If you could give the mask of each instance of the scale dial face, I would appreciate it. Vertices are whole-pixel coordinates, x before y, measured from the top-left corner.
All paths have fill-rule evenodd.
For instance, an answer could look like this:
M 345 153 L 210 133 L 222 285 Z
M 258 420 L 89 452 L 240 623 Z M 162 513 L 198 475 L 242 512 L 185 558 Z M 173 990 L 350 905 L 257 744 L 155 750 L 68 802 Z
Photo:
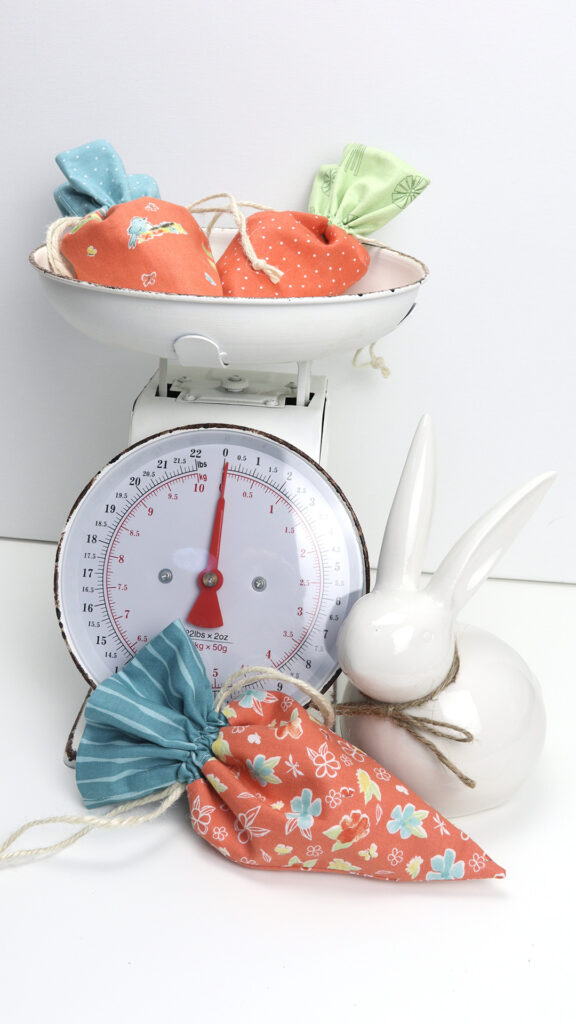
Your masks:
M 339 489 L 320 466 L 288 444 L 267 434 L 237 427 L 205 425 L 166 431 L 132 446 L 109 463 L 86 488 L 72 509 L 58 548 L 55 579 L 56 605 L 62 631 L 74 660 L 92 687 L 119 670 L 143 645 L 174 620 L 180 618 L 201 656 L 215 692 L 230 674 L 247 665 L 264 665 L 305 680 L 322 690 L 339 674 L 334 646 L 339 627 L 356 599 L 366 592 L 369 569 L 364 542 L 355 515 Z M 275 685 L 304 703 L 306 699 L 298 689 L 280 681 Z

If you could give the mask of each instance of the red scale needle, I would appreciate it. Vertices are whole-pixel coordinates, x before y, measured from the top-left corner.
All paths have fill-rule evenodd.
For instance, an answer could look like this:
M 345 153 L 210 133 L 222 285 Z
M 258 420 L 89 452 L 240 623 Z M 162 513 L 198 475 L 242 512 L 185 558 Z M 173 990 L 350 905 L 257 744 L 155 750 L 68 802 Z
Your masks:
M 224 625 L 217 593 L 223 582 L 223 576 L 219 569 L 219 556 L 225 505 L 224 495 L 228 469 L 228 462 L 224 462 L 222 477 L 220 485 L 220 496 L 217 502 L 206 568 L 199 574 L 198 581 L 200 592 L 187 617 L 187 623 L 206 628 L 216 628 Z

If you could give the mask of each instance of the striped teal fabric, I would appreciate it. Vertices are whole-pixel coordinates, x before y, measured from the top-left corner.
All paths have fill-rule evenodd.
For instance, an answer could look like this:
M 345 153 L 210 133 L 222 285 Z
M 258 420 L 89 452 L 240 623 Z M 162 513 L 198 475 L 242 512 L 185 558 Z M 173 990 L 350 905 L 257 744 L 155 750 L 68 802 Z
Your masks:
M 186 783 L 200 778 L 204 764 L 212 755 L 211 746 L 221 728 L 229 724 L 224 715 L 214 711 L 211 687 L 201 659 L 180 621 L 175 621 L 145 646 L 121 671 L 102 682 L 91 695 L 86 706 L 86 727 L 79 745 L 76 766 L 76 780 L 84 802 L 88 808 L 139 798 L 178 782 Z

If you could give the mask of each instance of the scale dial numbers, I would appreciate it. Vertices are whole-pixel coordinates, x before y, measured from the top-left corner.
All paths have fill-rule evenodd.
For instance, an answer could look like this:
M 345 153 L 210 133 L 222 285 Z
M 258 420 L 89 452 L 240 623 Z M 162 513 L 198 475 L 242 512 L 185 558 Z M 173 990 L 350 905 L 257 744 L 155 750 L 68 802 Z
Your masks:
M 337 674 L 335 643 L 338 629 L 353 602 L 365 592 L 368 572 L 364 544 L 355 516 L 337 487 L 317 464 L 279 439 L 241 428 L 209 426 L 172 430 L 134 445 L 102 470 L 75 504 L 61 539 L 56 565 L 56 599 L 63 633 L 76 663 L 93 686 L 120 669 L 141 647 L 174 619 L 180 618 L 202 658 L 215 691 L 231 673 L 246 665 L 266 665 L 325 688 Z M 276 685 L 303 701 L 301 692 L 280 682 Z

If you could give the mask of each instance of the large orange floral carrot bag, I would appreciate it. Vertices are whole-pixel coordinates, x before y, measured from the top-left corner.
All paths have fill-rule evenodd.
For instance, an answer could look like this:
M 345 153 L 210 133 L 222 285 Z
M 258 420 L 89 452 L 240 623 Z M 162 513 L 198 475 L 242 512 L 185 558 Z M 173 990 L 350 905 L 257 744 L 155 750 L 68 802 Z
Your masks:
M 59 850 L 93 828 L 136 824 L 157 816 L 187 790 L 192 828 L 224 857 L 251 868 L 324 871 L 406 882 L 501 877 L 505 873 L 473 840 L 424 802 L 383 767 L 310 716 L 298 701 L 281 691 L 261 689 L 255 675 L 247 687 L 244 673 L 228 689 L 241 689 L 237 698 L 220 709 L 226 694 L 221 693 L 216 704 L 201 659 L 181 623 L 176 621 L 145 646 L 129 664 L 98 686 L 86 704 L 86 727 L 79 745 L 76 770 L 78 787 L 88 808 L 114 804 L 107 815 L 53 819 L 84 825 L 80 832 L 45 850 L 5 852 L 30 824 L 12 835 L 0 849 L 0 860 Z M 147 814 L 120 818 L 120 814 L 150 802 L 161 802 L 157 810 Z M 318 695 L 317 700 L 327 715 L 330 703 Z

